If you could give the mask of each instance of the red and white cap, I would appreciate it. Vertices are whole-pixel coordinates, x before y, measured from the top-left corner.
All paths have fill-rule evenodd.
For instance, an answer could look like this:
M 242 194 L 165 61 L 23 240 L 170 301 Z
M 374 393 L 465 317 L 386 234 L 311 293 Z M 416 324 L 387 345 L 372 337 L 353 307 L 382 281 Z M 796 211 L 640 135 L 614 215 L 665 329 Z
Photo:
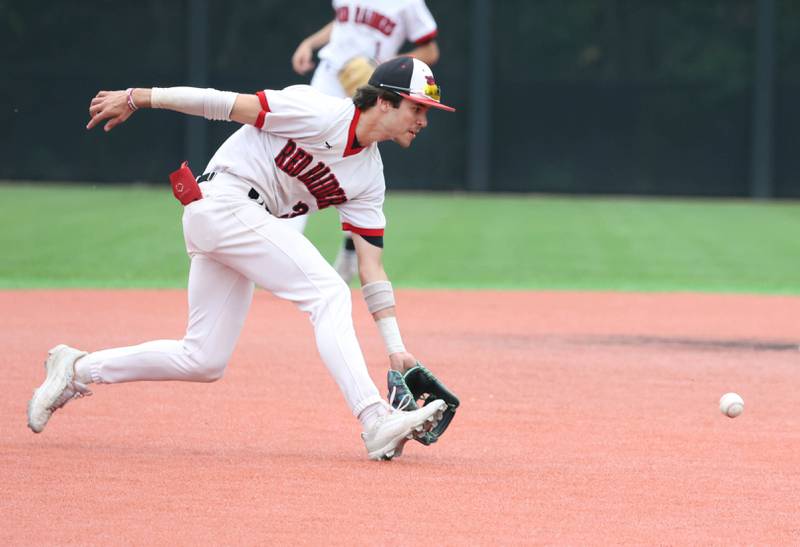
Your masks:
M 382 63 L 375 70 L 369 80 L 369 85 L 395 92 L 405 98 L 421 104 L 451 112 L 456 109 L 441 103 L 441 89 L 436 83 L 432 72 L 429 66 L 416 58 L 401 56 Z

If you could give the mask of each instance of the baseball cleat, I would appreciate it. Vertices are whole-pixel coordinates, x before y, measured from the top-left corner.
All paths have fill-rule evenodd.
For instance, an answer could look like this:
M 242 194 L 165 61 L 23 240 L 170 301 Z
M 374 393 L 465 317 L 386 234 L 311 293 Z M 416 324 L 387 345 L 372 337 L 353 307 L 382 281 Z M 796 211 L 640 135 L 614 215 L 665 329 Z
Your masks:
M 366 446 L 369 458 L 373 460 L 389 460 L 402 454 L 402 449 L 409 436 L 413 436 L 413 432 L 419 430 L 424 431 L 423 426 L 430 417 L 444 411 L 445 401 L 437 400 L 420 409 L 408 412 L 395 410 L 381 417 L 370 430 L 362 433 L 362 438 Z
M 440 420 L 443 418 L 446 405 L 445 405 L 432 416 L 427 419 L 425 423 L 426 425 L 421 426 L 408 434 L 404 439 L 399 442 L 395 450 L 394 457 L 399 457 L 402 455 L 405 444 L 408 440 L 421 439 L 437 426 Z
M 74 380 L 74 363 L 87 353 L 62 344 L 51 349 L 45 363 L 46 377 L 41 386 L 34 391 L 33 396 L 28 405 L 28 426 L 34 433 L 40 433 L 45 427 L 53 412 L 62 407 L 71 399 L 91 395 L 91 391 L 83 384 Z

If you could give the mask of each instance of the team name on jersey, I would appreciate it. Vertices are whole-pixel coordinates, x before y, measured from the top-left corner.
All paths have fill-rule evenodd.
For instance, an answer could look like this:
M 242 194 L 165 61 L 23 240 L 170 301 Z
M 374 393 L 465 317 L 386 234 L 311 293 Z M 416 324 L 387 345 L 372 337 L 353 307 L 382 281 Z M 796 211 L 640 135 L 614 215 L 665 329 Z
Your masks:
M 354 16 L 352 20 L 354 23 L 367 25 L 379 31 L 385 35 L 390 36 L 396 27 L 397 23 L 388 17 L 376 11 L 360 7 L 355 7 L 354 12 Z M 347 5 L 336 9 L 336 18 L 338 22 L 347 22 L 350 18 L 350 9 Z
M 346 195 L 335 175 L 325 163 L 320 161 L 313 167 L 307 169 L 314 160 L 313 155 L 298 146 L 291 138 L 275 158 L 275 165 L 284 172 L 304 184 L 315 199 L 320 210 L 332 205 L 340 205 L 348 200 Z

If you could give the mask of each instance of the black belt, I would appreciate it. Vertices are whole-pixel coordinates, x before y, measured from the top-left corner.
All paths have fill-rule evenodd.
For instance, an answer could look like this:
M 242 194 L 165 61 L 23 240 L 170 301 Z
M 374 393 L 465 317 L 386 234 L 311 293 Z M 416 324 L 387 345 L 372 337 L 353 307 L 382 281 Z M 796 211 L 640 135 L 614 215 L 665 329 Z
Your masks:
M 262 200 L 259 193 L 254 189 L 256 188 L 251 187 L 248 193 L 248 198 L 255 201 L 259 202 L 264 208 L 267 212 L 271 214 L 264 200 Z M 203 182 L 210 181 L 216 176 L 217 172 L 207 172 L 195 178 L 198 184 Z
M 216 172 L 208 172 L 210 173 L 205 173 L 197 177 L 196 178 L 197 183 L 201 183 L 212 180 L 216 174 Z

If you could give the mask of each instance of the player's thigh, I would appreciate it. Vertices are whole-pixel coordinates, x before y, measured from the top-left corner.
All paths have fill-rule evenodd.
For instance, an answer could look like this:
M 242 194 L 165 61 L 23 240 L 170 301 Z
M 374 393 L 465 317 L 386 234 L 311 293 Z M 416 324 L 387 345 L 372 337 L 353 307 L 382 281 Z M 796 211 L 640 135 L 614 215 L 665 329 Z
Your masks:
M 309 215 L 302 215 L 287 219 L 281 219 L 285 224 L 300 233 L 303 233 L 307 225 Z
M 241 244 L 238 249 L 227 249 L 225 263 L 260 286 L 282 298 L 288 299 L 301 305 L 317 302 L 322 298 L 340 297 L 344 291 L 349 296 L 349 290 L 333 268 L 307 238 L 280 220 L 265 214 L 257 208 L 248 207 L 237 210 L 235 216 L 247 231 L 247 237 L 237 237 Z
M 251 304 L 254 288 L 253 282 L 235 270 L 202 254 L 194 254 L 191 260 L 188 287 L 189 314 L 187 331 L 184 340 L 192 349 L 201 349 L 207 358 L 225 361 L 232 354 Z

